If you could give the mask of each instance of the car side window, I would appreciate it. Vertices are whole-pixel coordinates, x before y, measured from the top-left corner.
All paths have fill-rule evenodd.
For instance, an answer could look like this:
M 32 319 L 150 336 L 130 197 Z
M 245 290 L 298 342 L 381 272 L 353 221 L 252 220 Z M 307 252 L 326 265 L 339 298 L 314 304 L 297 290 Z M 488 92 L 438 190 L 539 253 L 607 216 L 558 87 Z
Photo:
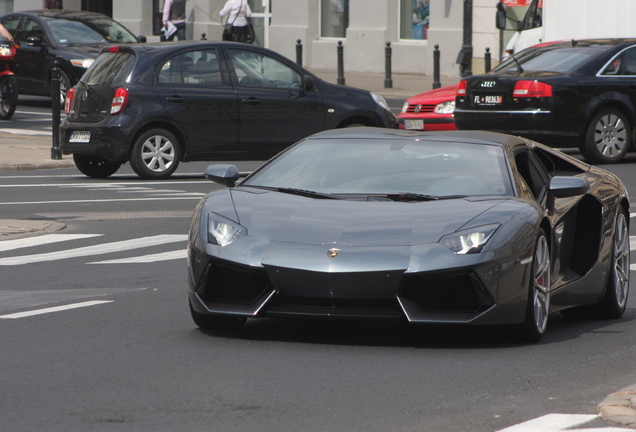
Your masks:
M 207 50 L 198 50 L 180 54 L 167 60 L 162 66 L 159 73 L 158 78 L 159 83 L 181 84 L 192 85 L 206 85 L 219 86 L 223 84 L 216 50 L 211 49 Z
M 10 32 L 13 37 L 15 37 L 21 20 L 21 16 L 10 16 L 1 21 L 1 24 Z
M 624 71 L 623 75 L 636 75 L 636 49 L 633 48 L 628 50 L 624 54 L 625 64 Z
M 299 88 L 301 83 L 301 76 L 297 71 L 278 60 L 265 54 L 253 51 L 237 49 L 230 49 L 229 52 L 238 81 L 239 86 L 244 87 L 296 88 Z
M 518 172 L 538 202 L 542 200 L 546 190 L 549 179 L 547 171 L 539 159 L 530 151 L 524 150 L 515 154 L 515 162 Z
M 43 43 L 45 42 L 45 38 L 43 29 L 38 22 L 30 18 L 26 18 L 23 25 L 23 33 L 21 39 L 26 42 L 30 38 L 37 38 Z

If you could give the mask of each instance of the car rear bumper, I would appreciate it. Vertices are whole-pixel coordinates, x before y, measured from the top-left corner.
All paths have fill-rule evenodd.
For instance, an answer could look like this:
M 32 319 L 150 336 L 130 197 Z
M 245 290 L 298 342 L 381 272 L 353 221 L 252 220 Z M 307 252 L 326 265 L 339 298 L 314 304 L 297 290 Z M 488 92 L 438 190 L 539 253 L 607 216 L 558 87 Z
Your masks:
M 128 159 L 130 144 L 130 136 L 120 124 L 104 125 L 99 125 L 83 123 L 75 123 L 64 121 L 60 127 L 60 148 L 63 154 L 77 154 L 95 156 L 114 161 L 126 162 Z M 76 131 L 85 131 L 90 132 L 90 140 L 87 142 L 70 142 L 71 134 Z

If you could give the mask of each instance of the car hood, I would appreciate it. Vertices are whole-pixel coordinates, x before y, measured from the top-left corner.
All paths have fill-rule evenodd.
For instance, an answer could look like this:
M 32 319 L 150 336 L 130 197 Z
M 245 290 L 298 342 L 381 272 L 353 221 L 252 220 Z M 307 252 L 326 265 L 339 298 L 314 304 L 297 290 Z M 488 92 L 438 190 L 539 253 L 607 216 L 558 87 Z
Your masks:
M 447 101 L 455 100 L 457 85 L 452 85 L 443 87 L 433 90 L 422 93 L 411 97 L 406 100 L 410 105 L 419 104 L 435 104 Z
M 311 198 L 276 192 L 235 189 L 231 193 L 235 215 L 225 214 L 247 228 L 248 235 L 273 241 L 308 244 L 318 244 L 340 243 L 352 246 L 404 246 L 437 242 L 443 235 L 457 231 L 474 218 L 506 199 L 455 199 L 421 202 L 361 201 Z M 220 202 L 218 207 L 211 203 L 210 210 L 224 208 L 227 213 L 228 207 Z
M 65 53 L 65 57 L 71 58 L 71 56 L 82 56 L 90 58 L 96 58 L 101 52 L 104 47 L 109 44 L 70 44 L 61 46 L 58 48 Z

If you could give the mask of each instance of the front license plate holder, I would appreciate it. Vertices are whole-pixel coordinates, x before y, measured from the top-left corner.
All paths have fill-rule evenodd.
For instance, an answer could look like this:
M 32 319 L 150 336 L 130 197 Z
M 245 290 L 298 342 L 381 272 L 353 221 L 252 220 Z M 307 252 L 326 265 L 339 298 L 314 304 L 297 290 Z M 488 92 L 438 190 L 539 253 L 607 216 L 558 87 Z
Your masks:
M 91 133 L 90 131 L 73 131 L 70 136 L 69 141 L 69 142 L 76 143 L 90 143 Z
M 405 119 L 405 129 L 414 130 L 424 130 L 424 124 L 423 120 L 419 119 L 411 120 Z

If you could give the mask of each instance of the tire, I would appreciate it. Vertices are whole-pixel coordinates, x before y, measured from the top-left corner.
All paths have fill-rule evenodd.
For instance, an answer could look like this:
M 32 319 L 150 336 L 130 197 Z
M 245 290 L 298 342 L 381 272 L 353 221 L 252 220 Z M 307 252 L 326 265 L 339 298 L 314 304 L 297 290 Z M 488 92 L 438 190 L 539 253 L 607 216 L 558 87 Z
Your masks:
M 542 338 L 546 330 L 550 306 L 551 292 L 550 256 L 549 245 L 545 233 L 541 230 L 536 240 L 532 266 L 532 272 L 528 289 L 528 299 L 524 321 L 520 328 L 520 335 L 523 340 L 527 342 L 537 342 Z
M 621 317 L 625 311 L 626 307 L 629 290 L 630 260 L 630 246 L 628 222 L 627 216 L 625 210 L 621 207 L 618 212 L 616 219 L 614 236 L 612 243 L 612 257 L 610 262 L 609 275 L 605 294 L 603 302 L 599 306 L 599 315 L 604 318 L 608 318 L 615 319 Z
M 116 172 L 120 167 L 122 163 L 107 160 L 98 157 L 85 155 L 73 154 L 73 159 L 76 166 L 79 170 L 81 172 L 87 176 L 94 178 L 107 178 Z
M 13 115 L 17 106 L 18 96 L 18 86 L 16 78 L 12 75 L 0 77 L 0 119 L 5 120 L 10 119 Z
M 190 302 L 190 310 L 193 321 L 199 328 L 207 330 L 235 330 L 239 329 L 246 323 L 246 317 L 224 316 L 208 315 L 199 313 L 195 311 Z
M 148 179 L 164 179 L 170 177 L 176 170 L 180 161 L 181 154 L 179 142 L 175 136 L 167 130 L 161 129 L 151 129 L 142 134 L 136 141 L 133 146 L 130 159 L 130 163 L 133 169 L 141 178 Z
M 631 126 L 626 116 L 618 110 L 613 108 L 606 108 L 597 112 L 592 118 L 588 127 L 583 145 L 580 150 L 588 163 L 596 164 L 615 163 L 623 159 L 631 146 Z

